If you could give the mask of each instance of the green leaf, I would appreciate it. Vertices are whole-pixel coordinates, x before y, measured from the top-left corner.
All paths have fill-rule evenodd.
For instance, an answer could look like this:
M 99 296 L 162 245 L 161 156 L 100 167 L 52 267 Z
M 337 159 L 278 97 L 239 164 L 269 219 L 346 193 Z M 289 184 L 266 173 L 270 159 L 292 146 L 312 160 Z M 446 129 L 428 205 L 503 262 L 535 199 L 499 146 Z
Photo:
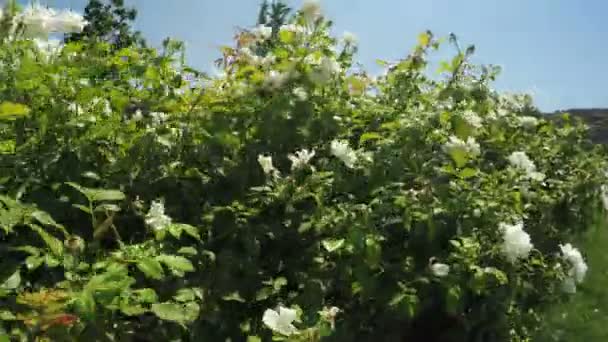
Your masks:
M 191 302 L 195 300 L 196 296 L 196 294 L 194 290 L 189 288 L 181 288 L 183 289 L 179 289 L 174 297 L 175 300 L 179 302 Z
M 135 290 L 134 289 L 133 294 L 136 298 L 138 302 L 147 303 L 154 303 L 158 302 L 158 297 L 154 289 L 148 288 L 144 288 L 142 289 Z
M 0 290 L 11 290 L 15 289 L 20 285 L 21 281 L 20 273 L 17 269 L 13 274 L 6 279 L 5 279 L 3 283 L 0 283 Z
M 451 149 L 449 153 L 450 156 L 455 163 L 458 168 L 462 167 L 467 164 L 468 158 L 468 153 L 463 149 Z
M 53 236 L 40 227 L 34 225 L 30 225 L 31 228 L 38 233 L 38 234 L 49 248 L 54 255 L 59 256 L 63 255 L 64 247 L 62 242 L 58 239 Z
M 6 101 L 1 103 L 0 104 L 0 120 L 14 120 L 20 117 L 26 116 L 31 112 L 28 106 L 22 104 Z
M 464 168 L 459 174 L 460 178 L 465 179 L 473 177 L 477 175 L 478 170 L 471 168 Z
M 331 253 L 336 251 L 342 248 L 344 245 L 345 240 L 343 239 L 327 239 L 322 241 L 323 246 L 327 251 Z
M 72 204 L 72 206 L 90 215 L 92 213 L 89 207 L 83 205 L 77 204 Z
M 197 319 L 199 314 L 200 309 L 198 304 L 194 303 L 181 304 L 171 303 L 156 303 L 158 304 L 153 304 L 151 309 L 154 314 L 162 320 L 171 321 L 183 324 L 191 322 Z
M 74 302 L 74 306 L 77 313 L 82 317 L 88 320 L 94 319 L 95 315 L 95 311 L 96 305 L 94 297 L 90 291 L 85 290 L 79 294 Z
M 101 201 L 120 201 L 125 199 L 126 197 L 124 193 L 118 190 L 111 189 L 107 189 L 87 188 L 72 182 L 64 183 L 72 187 L 83 194 L 90 202 Z
M 186 259 L 185 257 L 172 255 L 160 255 L 155 258 L 164 264 L 173 271 L 184 272 L 192 272 L 195 270 L 190 260 Z
M 159 280 L 163 278 L 164 274 L 162 266 L 159 261 L 153 258 L 147 258 L 142 260 L 137 263 L 137 268 L 149 278 Z
M 431 36 L 429 33 L 430 32 L 424 32 L 418 35 L 418 45 L 422 47 L 425 47 L 429 45 L 432 37 Z
M 367 132 L 360 136 L 359 143 L 361 144 L 366 142 L 369 141 L 381 139 L 382 137 L 383 136 L 378 133 L 374 132 Z
M 198 254 L 197 250 L 193 247 L 181 247 L 177 252 L 178 254 L 191 255 L 196 255 Z

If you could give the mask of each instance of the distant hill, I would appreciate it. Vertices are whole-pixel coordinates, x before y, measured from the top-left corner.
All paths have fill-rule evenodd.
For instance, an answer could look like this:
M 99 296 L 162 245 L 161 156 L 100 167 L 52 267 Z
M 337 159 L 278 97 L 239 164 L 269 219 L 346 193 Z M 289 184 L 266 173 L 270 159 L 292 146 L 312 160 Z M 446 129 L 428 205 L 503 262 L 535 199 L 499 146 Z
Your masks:
M 578 117 L 585 121 L 590 126 L 590 135 L 592 140 L 597 143 L 608 144 L 608 108 L 591 108 L 587 109 L 571 109 L 544 114 L 549 116 L 567 112 L 573 116 Z

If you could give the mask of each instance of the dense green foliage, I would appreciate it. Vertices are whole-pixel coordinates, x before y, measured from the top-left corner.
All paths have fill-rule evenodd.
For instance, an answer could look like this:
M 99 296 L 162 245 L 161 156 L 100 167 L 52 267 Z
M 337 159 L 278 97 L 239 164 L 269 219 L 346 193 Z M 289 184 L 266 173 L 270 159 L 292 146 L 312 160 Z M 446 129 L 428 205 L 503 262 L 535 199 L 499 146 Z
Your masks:
M 586 266 L 563 257 L 560 246 L 572 242 L 594 222 L 594 213 L 602 212 L 602 185 L 606 183 L 604 150 L 588 142 L 584 125 L 567 117 L 551 122 L 529 116 L 536 113 L 528 97 L 500 94 L 490 88 L 496 68 L 470 65 L 471 47 L 440 65 L 441 79 L 427 77 L 427 55 L 442 45 L 430 32 L 421 34 L 411 54 L 398 62 L 381 62 L 387 73 L 375 78 L 353 67 L 356 48 L 353 36 L 336 39 L 328 34 L 330 25 L 311 1 L 286 25 L 280 27 L 274 39 L 266 26 L 240 33 L 236 46 L 223 48 L 222 76 L 207 78 L 185 65 L 180 44 L 168 40 L 160 50 L 134 46 L 118 49 L 109 42 L 85 41 L 71 42 L 55 53 L 41 50 L 33 41 L 5 33 L 0 48 L 0 148 L 0 335 L 22 340 L 169 341 L 265 341 L 273 338 L 294 341 L 527 341 L 538 329 L 540 311 L 565 297 Z

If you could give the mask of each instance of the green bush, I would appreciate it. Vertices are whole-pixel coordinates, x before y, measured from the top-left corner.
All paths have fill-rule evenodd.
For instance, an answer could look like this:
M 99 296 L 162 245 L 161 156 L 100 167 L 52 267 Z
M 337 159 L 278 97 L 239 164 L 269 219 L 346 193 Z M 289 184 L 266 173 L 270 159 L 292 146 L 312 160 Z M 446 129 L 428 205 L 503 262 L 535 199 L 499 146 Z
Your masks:
M 395 63 L 383 62 L 387 73 L 375 79 L 354 65 L 356 46 L 352 36 L 339 40 L 327 34 L 331 24 L 322 17 L 312 1 L 275 35 L 264 26 L 240 33 L 235 47 L 224 47 L 221 76 L 210 78 L 185 65 L 181 44 L 167 40 L 160 50 L 132 47 L 117 51 L 102 43 L 71 43 L 52 52 L 24 36 L 8 32 L 0 47 L 1 188 L 0 207 L 0 333 L 17 339 L 84 340 L 258 341 L 270 339 L 348 341 L 526 341 L 538 330 L 540 310 L 559 300 L 585 277 L 586 266 L 580 253 L 566 245 L 589 226 L 601 205 L 602 184 L 606 183 L 604 150 L 588 142 L 584 125 L 567 117 L 549 122 L 540 117 L 526 96 L 502 95 L 490 88 L 498 70 L 469 64 L 472 47 L 440 65 L 441 79 L 428 78 L 426 55 L 441 45 L 430 32 L 421 34 L 411 55 Z

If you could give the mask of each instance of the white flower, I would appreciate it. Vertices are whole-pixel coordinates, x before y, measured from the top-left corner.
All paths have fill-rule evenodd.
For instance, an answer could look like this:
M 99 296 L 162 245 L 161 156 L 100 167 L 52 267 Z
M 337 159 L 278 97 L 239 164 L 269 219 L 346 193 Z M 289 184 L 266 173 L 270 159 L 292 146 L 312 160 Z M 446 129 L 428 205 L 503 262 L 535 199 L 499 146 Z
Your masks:
M 541 181 L 545 178 L 544 174 L 536 171 L 536 167 L 533 161 L 528 157 L 526 153 L 521 151 L 517 151 L 512 153 L 508 158 L 508 160 L 512 166 L 525 172 L 527 177 L 531 179 Z
M 356 162 L 358 158 L 354 150 L 350 148 L 347 142 L 343 141 L 333 140 L 331 143 L 331 154 L 339 159 L 349 168 L 354 168 Z
M 314 157 L 315 153 L 315 151 L 314 150 L 308 151 L 307 149 L 303 149 L 295 152 L 295 155 L 293 154 L 288 155 L 288 158 L 292 163 L 291 169 L 293 170 L 304 167 L 305 166 L 309 164 L 310 160 Z
M 152 202 L 149 210 L 145 217 L 145 223 L 149 226 L 156 231 L 163 229 L 172 223 L 172 220 L 169 216 L 165 215 L 165 211 L 164 202 L 161 200 Z
M 295 96 L 300 101 L 305 101 L 308 99 L 308 95 L 305 89 L 301 87 L 298 87 L 293 90 L 294 97 Z
M 272 33 L 272 28 L 268 26 L 260 25 L 257 26 L 257 27 L 253 29 L 253 33 L 258 39 L 262 39 L 265 40 L 270 38 Z
M 69 109 L 72 113 L 73 112 L 78 115 L 82 115 L 84 112 L 83 108 L 79 105 L 75 103 L 70 103 L 68 106 L 68 111 Z
M 526 258 L 529 254 L 533 247 L 530 237 L 523 229 L 523 223 L 520 222 L 513 225 L 504 223 L 499 223 L 499 228 L 503 234 L 503 240 L 502 251 L 509 262 L 513 263 L 521 258 Z
M 149 114 L 152 119 L 152 123 L 155 125 L 159 125 L 163 123 L 163 122 L 167 120 L 168 116 L 166 113 L 162 112 L 152 112 Z
M 320 0 L 305 0 L 302 6 L 301 11 L 301 12 L 306 20 L 310 23 L 315 21 L 321 14 Z
M 565 245 L 559 245 L 563 256 L 570 264 L 570 268 L 568 272 L 568 276 L 575 280 L 578 283 L 582 283 L 588 270 L 588 267 L 583 258 L 581 253 L 578 249 L 574 247 L 569 243 Z
M 279 87 L 283 86 L 288 79 L 288 74 L 279 72 L 275 70 L 272 70 L 268 73 L 267 77 L 265 81 L 267 86 L 274 89 L 281 88 Z
M 271 174 L 276 174 L 278 171 L 273 165 L 271 156 L 258 155 L 258 162 L 262 168 L 263 172 L 268 175 Z
M 450 266 L 446 264 L 440 263 L 433 263 L 430 267 L 432 272 L 434 276 L 439 277 L 444 277 L 448 275 L 450 270 Z
M 442 149 L 448 153 L 450 153 L 458 151 L 462 151 L 474 157 L 480 155 L 481 151 L 480 150 L 480 146 L 473 137 L 468 137 L 466 142 L 462 140 L 455 136 L 450 136 L 448 142 L 446 142 Z
M 343 42 L 347 45 L 356 45 L 358 41 L 358 39 L 356 35 L 350 32 L 346 31 L 345 31 L 342 38 Z
M 463 119 L 468 123 L 475 128 L 481 128 L 483 123 L 482 118 L 479 116 L 474 112 L 470 110 L 466 110 L 462 115 Z
M 95 97 L 97 98 L 92 99 L 92 104 L 95 108 L 100 102 L 104 104 L 103 105 L 102 111 L 104 115 L 109 116 L 112 112 L 111 105 L 107 99 L 103 99 L 99 98 Z
M 292 323 L 296 320 L 297 314 L 295 310 L 279 306 L 278 311 L 268 309 L 264 312 L 262 320 L 265 325 L 272 330 L 276 332 L 285 336 L 290 336 L 299 332 L 297 329 Z
M 34 38 L 33 41 L 37 48 L 41 52 L 48 57 L 56 54 L 61 51 L 63 45 L 61 41 L 57 39 L 46 39 Z
M 288 25 L 283 25 L 280 27 L 280 31 L 284 31 L 291 32 L 297 35 L 300 34 L 304 34 L 308 33 L 308 30 L 304 27 L 299 25 L 293 24 L 286 24 Z
M 602 185 L 601 188 L 601 197 L 604 208 L 608 211 L 608 186 L 604 185 Z
M 332 330 L 335 329 L 335 323 L 336 317 L 341 311 L 338 307 L 334 306 L 330 307 L 331 308 L 324 307 L 322 311 L 319 312 L 319 313 L 323 319 L 329 322 Z
M 323 84 L 329 81 L 333 75 L 337 74 L 337 73 L 341 72 L 341 67 L 337 60 L 333 58 L 327 57 L 322 57 L 319 63 L 319 68 L 313 71 L 310 75 L 312 81 L 318 84 Z
M 60 12 L 56 15 L 54 19 L 56 28 L 61 32 L 68 33 L 77 33 L 81 32 L 87 24 L 87 20 L 84 20 L 83 16 L 70 10 L 65 10 Z
M 143 118 L 143 114 L 141 110 L 139 109 L 138 108 L 132 117 L 132 120 L 138 122 L 136 121 L 141 121 Z
M 519 122 L 521 126 L 527 129 L 531 129 L 536 127 L 538 124 L 538 119 L 534 117 L 530 116 L 523 116 L 519 118 Z

